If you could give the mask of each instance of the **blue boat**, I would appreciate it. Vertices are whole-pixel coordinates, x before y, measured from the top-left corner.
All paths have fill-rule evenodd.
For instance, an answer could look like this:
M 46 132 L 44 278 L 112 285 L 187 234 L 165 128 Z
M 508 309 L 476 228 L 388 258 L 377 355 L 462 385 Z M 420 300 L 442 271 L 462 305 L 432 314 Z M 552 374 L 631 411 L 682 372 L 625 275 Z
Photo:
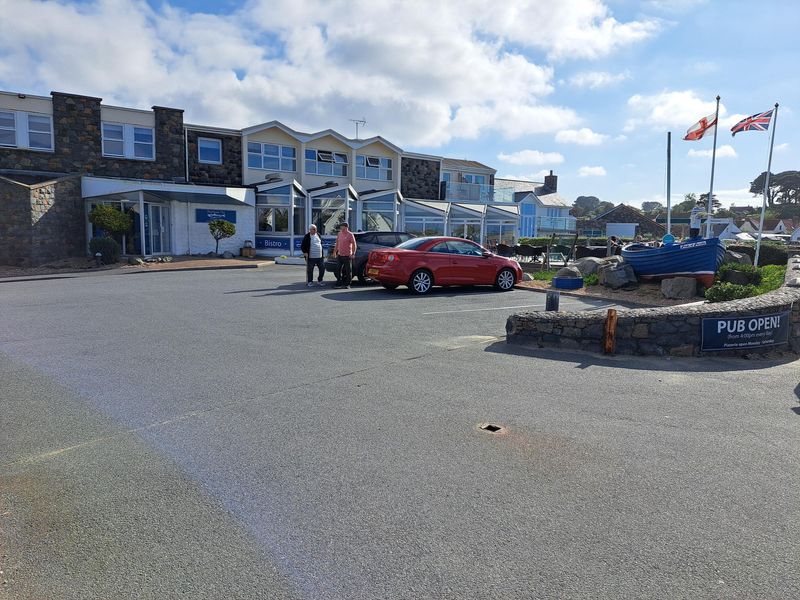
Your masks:
M 725 248 L 718 238 L 693 238 L 684 242 L 667 244 L 660 247 L 654 247 L 639 243 L 628 244 L 622 248 L 621 254 L 625 261 L 631 265 L 639 279 L 661 279 L 679 276 L 693 277 L 709 288 L 713 283 L 715 274 L 722 263 L 725 255 Z

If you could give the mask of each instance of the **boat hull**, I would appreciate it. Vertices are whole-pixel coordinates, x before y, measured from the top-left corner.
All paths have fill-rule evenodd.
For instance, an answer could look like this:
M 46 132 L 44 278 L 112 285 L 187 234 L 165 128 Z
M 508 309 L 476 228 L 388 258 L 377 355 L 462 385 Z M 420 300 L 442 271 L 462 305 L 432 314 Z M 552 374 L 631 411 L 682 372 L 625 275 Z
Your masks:
M 658 248 L 648 247 L 641 244 L 631 244 L 622 248 L 622 255 L 626 262 L 630 264 L 638 277 L 645 280 L 656 280 L 680 276 L 692 277 L 698 280 L 706 287 L 713 285 L 714 276 L 724 259 L 725 248 L 717 237 L 707 239 L 694 239 L 682 243 L 665 245 Z

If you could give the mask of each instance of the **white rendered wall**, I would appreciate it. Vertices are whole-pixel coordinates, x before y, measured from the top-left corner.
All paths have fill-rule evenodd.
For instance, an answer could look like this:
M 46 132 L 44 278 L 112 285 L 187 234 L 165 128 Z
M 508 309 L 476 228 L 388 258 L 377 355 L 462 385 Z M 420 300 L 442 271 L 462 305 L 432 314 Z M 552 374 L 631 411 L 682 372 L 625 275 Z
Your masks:
M 195 209 L 222 210 L 234 210 L 236 214 L 236 234 L 230 238 L 219 240 L 219 253 L 229 251 L 237 255 L 245 240 L 255 241 L 255 208 L 251 206 L 235 206 L 212 204 L 201 204 L 178 202 L 171 202 L 171 210 L 173 214 L 172 223 L 173 254 L 179 255 L 192 254 L 204 254 L 214 251 L 216 243 L 209 231 L 208 224 L 195 222 Z

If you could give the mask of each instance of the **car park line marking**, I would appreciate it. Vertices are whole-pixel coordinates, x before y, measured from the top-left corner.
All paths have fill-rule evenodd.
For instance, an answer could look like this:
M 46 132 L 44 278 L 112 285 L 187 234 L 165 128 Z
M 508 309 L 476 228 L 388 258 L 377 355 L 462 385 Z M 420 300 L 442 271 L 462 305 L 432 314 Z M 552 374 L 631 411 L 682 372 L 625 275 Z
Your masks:
M 539 306 L 542 306 L 541 302 L 540 304 L 529 305 L 511 306 L 492 308 L 468 309 L 464 309 L 444 311 L 438 311 L 422 313 L 422 315 L 426 315 L 447 314 L 451 313 L 472 312 L 487 311 L 506 310 L 524 308 L 531 308 Z

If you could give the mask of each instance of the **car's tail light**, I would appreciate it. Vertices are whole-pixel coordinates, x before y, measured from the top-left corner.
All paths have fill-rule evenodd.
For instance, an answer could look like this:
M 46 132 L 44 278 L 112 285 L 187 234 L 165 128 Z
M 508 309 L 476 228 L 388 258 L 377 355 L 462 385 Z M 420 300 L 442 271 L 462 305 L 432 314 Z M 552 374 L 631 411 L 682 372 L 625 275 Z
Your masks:
M 387 258 L 388 262 L 392 262 L 399 261 L 399 257 L 397 255 L 393 254 L 389 254 Z
M 380 265 L 385 264 L 387 260 L 385 254 L 381 252 L 373 252 L 375 251 L 371 252 L 370 251 L 369 262 L 373 264 Z

